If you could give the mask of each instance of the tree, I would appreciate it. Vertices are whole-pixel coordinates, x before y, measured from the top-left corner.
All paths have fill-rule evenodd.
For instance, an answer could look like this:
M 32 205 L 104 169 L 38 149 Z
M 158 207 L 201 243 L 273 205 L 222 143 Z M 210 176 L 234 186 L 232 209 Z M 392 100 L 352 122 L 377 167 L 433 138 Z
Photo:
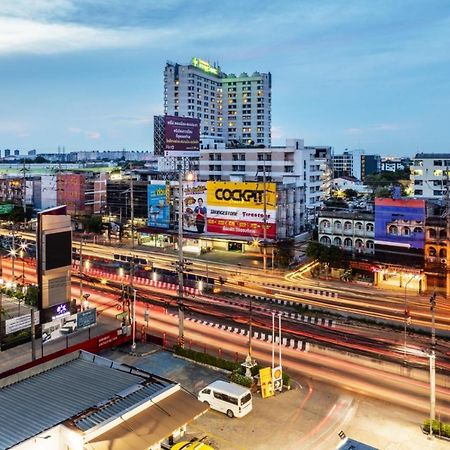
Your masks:
M 358 196 L 358 192 L 356 190 L 349 188 L 344 191 L 345 198 L 346 197 L 348 199 L 352 199 Z
M 291 262 L 293 261 L 294 257 L 294 239 L 285 239 L 277 242 L 277 263 L 279 267 L 288 267 Z
M 311 241 L 308 245 L 306 251 L 306 255 L 310 258 L 317 260 L 321 263 L 326 263 L 333 267 L 339 267 L 342 263 L 344 259 L 344 252 L 339 247 L 331 245 L 332 246 L 328 246 L 318 243 L 320 242 Z
M 96 234 L 100 234 L 103 232 L 103 228 L 102 217 L 99 215 L 92 215 L 88 216 L 85 216 L 82 220 L 83 226 L 86 232 L 94 233 Z

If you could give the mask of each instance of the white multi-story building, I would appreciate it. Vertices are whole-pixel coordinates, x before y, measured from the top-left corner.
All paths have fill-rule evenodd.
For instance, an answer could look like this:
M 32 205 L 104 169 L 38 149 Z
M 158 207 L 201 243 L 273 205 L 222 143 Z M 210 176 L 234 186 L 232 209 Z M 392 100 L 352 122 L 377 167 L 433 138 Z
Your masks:
M 267 181 L 293 185 L 303 187 L 305 192 L 305 203 L 308 220 L 313 220 L 316 213 L 321 207 L 323 197 L 327 195 L 330 188 L 331 174 L 330 164 L 331 160 L 331 147 L 321 146 L 304 146 L 303 139 L 287 139 L 285 147 L 255 148 L 240 148 L 226 149 L 218 144 L 213 142 L 203 144 L 200 153 L 199 177 L 201 180 L 262 181 L 265 172 Z
M 332 162 L 334 177 L 348 176 L 352 176 L 360 180 L 362 179 L 363 170 L 362 169 L 362 157 L 366 152 L 362 149 L 356 149 L 351 151 L 345 150 L 341 155 L 335 154 L 332 155 Z
M 186 65 L 167 62 L 164 73 L 164 114 L 198 118 L 201 120 L 201 135 L 221 138 L 225 143 L 239 143 L 245 145 L 257 145 L 269 147 L 271 143 L 271 74 L 255 72 L 251 75 L 243 73 L 238 76 L 231 74 L 226 74 L 217 66 L 197 58 L 192 58 L 191 63 Z
M 332 245 L 337 246 L 346 251 L 353 251 L 357 253 L 373 254 L 375 249 L 374 244 L 374 214 L 361 212 L 355 212 L 333 211 L 324 210 L 319 213 L 318 238 L 320 243 L 328 246 Z
M 417 153 L 410 169 L 411 173 L 410 178 L 414 197 L 419 198 L 439 199 L 446 195 L 447 185 L 450 185 L 449 181 L 450 173 L 450 153 L 438 154 Z

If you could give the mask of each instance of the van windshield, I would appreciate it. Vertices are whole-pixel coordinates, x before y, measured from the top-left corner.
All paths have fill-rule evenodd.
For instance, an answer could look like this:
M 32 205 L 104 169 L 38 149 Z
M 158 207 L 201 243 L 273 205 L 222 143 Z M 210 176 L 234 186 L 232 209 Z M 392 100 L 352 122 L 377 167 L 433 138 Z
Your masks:
M 251 400 L 251 393 L 249 393 L 247 394 L 240 399 L 241 403 L 241 405 L 245 405 L 247 403 Z

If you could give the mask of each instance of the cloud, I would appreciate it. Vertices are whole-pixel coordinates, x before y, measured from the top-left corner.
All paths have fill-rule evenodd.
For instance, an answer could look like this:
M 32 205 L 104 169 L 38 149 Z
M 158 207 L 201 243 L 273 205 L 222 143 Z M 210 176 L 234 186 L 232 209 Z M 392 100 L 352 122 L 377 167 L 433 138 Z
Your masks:
M 353 135 L 358 135 L 363 133 L 363 129 L 362 128 L 354 127 L 350 127 L 352 128 L 348 128 L 344 131 L 348 134 Z
M 285 137 L 285 131 L 283 127 L 275 125 L 271 127 L 271 135 L 272 139 L 280 139 Z
M 369 129 L 373 131 L 396 131 L 406 127 L 397 124 L 391 123 L 382 123 L 384 124 L 380 124 L 372 126 Z
M 80 128 L 74 127 L 70 127 L 69 126 L 68 131 L 73 134 L 80 134 L 87 138 L 88 139 L 92 140 L 96 140 L 100 139 L 101 135 L 101 133 L 97 131 L 94 131 L 84 130 Z
M 6 121 L 0 120 L 0 133 L 6 134 L 10 134 L 19 137 L 26 137 L 29 135 L 26 129 L 26 127 L 23 123 L 16 121 L 12 121 L 10 120 Z

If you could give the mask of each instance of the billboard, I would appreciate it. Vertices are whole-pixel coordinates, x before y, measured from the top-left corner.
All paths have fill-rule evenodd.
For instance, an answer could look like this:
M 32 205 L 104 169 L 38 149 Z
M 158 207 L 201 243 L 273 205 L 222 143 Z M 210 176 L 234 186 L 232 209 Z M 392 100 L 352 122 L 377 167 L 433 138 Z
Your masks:
M 66 206 L 61 206 L 42 211 L 38 214 L 36 247 L 37 251 L 37 270 L 39 291 L 38 292 L 38 310 L 45 310 L 70 301 L 71 276 L 71 266 L 72 262 L 71 255 L 72 242 L 71 219 L 70 215 L 68 215 Z M 43 314 L 42 319 L 42 323 L 48 322 Z
M 183 229 L 190 232 L 203 233 L 207 231 L 207 187 L 206 182 L 191 182 L 183 184 Z
M 174 156 L 179 157 L 194 156 L 198 156 L 200 141 L 200 119 L 186 117 L 172 116 L 166 115 L 164 118 L 164 150 L 165 156 Z
M 58 268 L 72 265 L 72 254 L 71 235 L 71 231 L 65 231 L 63 232 L 53 233 L 45 235 L 45 270 L 50 270 Z
M 426 211 L 425 206 L 425 200 L 406 199 L 377 198 L 375 201 L 375 250 L 377 255 L 383 260 L 387 262 L 401 264 L 420 264 L 423 254 L 425 236 L 424 232 Z
M 170 186 L 162 183 L 158 184 L 148 184 L 148 216 L 147 225 L 151 227 L 168 229 L 170 224 Z
M 251 182 L 239 182 L 207 181 L 207 203 L 208 207 L 207 226 L 208 232 L 222 234 L 256 237 L 260 238 L 264 237 L 264 197 L 266 205 L 266 238 L 271 239 L 276 238 L 276 183 L 266 183 L 266 191 L 265 196 L 263 183 Z

